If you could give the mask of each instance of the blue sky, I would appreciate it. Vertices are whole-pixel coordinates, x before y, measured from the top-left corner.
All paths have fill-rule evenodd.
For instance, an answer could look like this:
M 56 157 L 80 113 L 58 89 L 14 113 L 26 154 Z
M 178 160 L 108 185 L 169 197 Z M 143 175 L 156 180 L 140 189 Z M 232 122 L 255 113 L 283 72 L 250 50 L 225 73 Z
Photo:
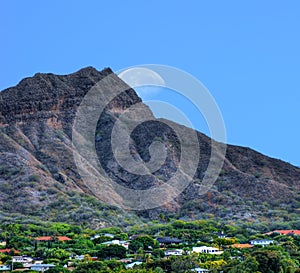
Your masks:
M 123 68 L 140 64 L 161 64 L 173 66 L 186 71 L 197 78 L 208 88 L 220 107 L 225 122 L 228 142 L 253 148 L 272 157 L 279 158 L 294 164 L 300 166 L 299 148 L 300 128 L 298 119 L 300 115 L 300 89 L 299 85 L 300 65 L 300 1 L 257 0 L 249 1 L 204 1 L 200 0 L 180 1 L 175 0 L 83 1 L 32 1 L 2 0 L 0 4 L 0 76 L 0 90 L 15 85 L 24 77 L 31 76 L 37 72 L 51 72 L 59 74 L 66 74 L 90 65 L 100 69 L 110 66 L 115 71 Z M 185 110 L 186 115 L 193 115 L 187 106 Z

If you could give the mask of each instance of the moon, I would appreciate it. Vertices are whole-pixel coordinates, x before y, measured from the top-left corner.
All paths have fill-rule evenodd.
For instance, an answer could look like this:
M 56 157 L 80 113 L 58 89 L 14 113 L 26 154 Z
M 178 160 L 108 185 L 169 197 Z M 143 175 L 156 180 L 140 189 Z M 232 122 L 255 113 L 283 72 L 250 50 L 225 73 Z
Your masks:
M 134 67 L 122 71 L 118 74 L 119 78 L 120 78 L 130 86 L 133 88 L 137 87 L 148 86 L 165 86 L 165 82 L 163 78 L 156 72 L 148 68 L 140 67 Z

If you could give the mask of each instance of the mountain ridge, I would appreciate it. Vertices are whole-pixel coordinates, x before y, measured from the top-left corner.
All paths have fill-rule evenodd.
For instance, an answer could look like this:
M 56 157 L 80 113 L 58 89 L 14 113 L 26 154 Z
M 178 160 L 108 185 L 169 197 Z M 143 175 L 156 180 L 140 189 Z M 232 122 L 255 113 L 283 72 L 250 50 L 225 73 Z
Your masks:
M 111 74 L 120 82 L 109 67 L 99 72 L 91 66 L 68 75 L 61 75 L 37 73 L 33 77 L 22 79 L 18 85 L 3 90 L 0 94 L 0 210 L 4 213 L 16 213 L 59 221 L 82 222 L 88 219 L 96 226 L 109 224 L 117 214 L 121 224 L 132 219 L 139 221 L 135 215 L 155 219 L 161 214 L 193 219 L 215 217 L 228 221 L 244 219 L 249 221 L 298 220 L 298 210 L 300 202 L 300 169 L 280 160 L 271 158 L 246 147 L 228 145 L 223 168 L 218 179 L 211 189 L 205 195 L 199 195 L 199 188 L 206 171 L 211 151 L 211 139 L 199 132 L 197 134 L 201 151 L 199 166 L 191 184 L 174 200 L 160 207 L 135 213 L 131 213 L 110 206 L 97 200 L 97 196 L 80 176 L 73 158 L 72 141 L 72 127 L 77 109 L 86 93 L 103 78 Z M 142 102 L 133 89 L 129 88 L 110 102 L 100 118 L 97 126 L 96 143 L 97 154 L 106 171 L 116 182 L 132 188 L 141 189 L 157 185 L 158 181 L 170 179 L 178 167 L 180 152 L 178 139 L 172 130 L 163 124 L 161 118 L 140 126 L 133 133 L 131 151 L 145 161 L 149 160 L 149 147 L 154 139 L 159 139 L 167 148 L 167 160 L 160 170 L 155 173 L 142 178 L 128 173 L 116 166 L 116 162 L 110 150 L 109 135 L 119 115 L 136 103 Z M 191 133 L 191 129 L 172 123 L 187 134 Z M 104 215 L 103 207 L 115 213 Z M 118 199 L 123 197 L 119 195 L 114 196 Z M 92 211 L 96 206 L 98 211 Z

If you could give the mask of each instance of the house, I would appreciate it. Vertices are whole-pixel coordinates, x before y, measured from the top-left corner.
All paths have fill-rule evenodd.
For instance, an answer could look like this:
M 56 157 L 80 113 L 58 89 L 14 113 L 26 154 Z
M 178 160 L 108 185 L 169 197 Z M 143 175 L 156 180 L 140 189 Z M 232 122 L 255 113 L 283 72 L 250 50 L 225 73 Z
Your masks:
M 101 237 L 101 235 L 97 234 L 93 236 L 92 235 L 91 240 L 94 240 Z
M 76 255 L 74 256 L 69 258 L 74 258 L 76 260 L 84 260 L 84 256 L 86 255 Z
M 8 254 L 12 252 L 16 254 L 19 254 L 20 252 L 20 251 L 13 249 L 9 249 L 5 248 L 7 249 L 0 249 L 0 253 Z
M 114 234 L 106 233 L 101 235 L 103 236 L 113 238 L 116 236 Z
M 132 268 L 136 265 L 138 265 L 142 264 L 142 262 L 136 261 L 135 262 L 131 262 L 133 263 L 128 264 L 124 267 L 126 267 L 126 269 Z
M 56 240 L 64 242 L 64 241 L 68 241 L 72 240 L 72 239 L 66 236 L 43 236 L 39 237 L 36 237 L 35 240 L 40 241 L 52 241 Z
M 147 234 L 134 234 L 130 236 L 129 239 L 130 240 L 134 240 L 136 238 L 141 236 L 145 236 Z
M 120 245 L 126 248 L 127 250 L 129 246 L 129 242 L 128 241 L 116 240 L 110 240 L 112 241 L 103 242 L 102 245 Z
M 222 231 L 217 234 L 218 238 L 227 238 L 223 231 Z
M 19 262 L 17 263 L 27 264 L 32 263 L 33 259 L 33 258 L 26 256 L 13 256 L 12 258 L 12 262 L 14 263 Z
M 34 262 L 32 263 L 36 264 L 40 264 L 43 263 L 43 259 L 39 257 L 37 257 L 33 258 Z
M 160 243 L 161 246 L 173 244 L 178 244 L 182 243 L 182 240 L 178 239 L 179 238 L 165 237 L 159 237 L 155 239 Z
M 242 249 L 247 248 L 251 248 L 254 246 L 250 244 L 234 244 L 230 247 L 235 248 Z
M 22 263 L 23 267 L 26 268 L 30 267 L 33 262 L 33 258 L 26 256 L 12 256 L 12 263 Z
M 198 247 L 193 247 L 192 252 L 201 253 L 205 253 L 210 254 L 219 255 L 223 253 L 223 251 L 221 251 L 217 248 L 206 246 L 202 246 Z
M 133 259 L 134 258 L 126 258 L 124 259 L 117 260 L 120 262 L 123 263 L 131 263 Z
M 0 265 L 0 271 L 10 271 L 11 269 L 12 268 L 8 265 Z
M 260 245 L 264 247 L 268 245 L 273 244 L 274 241 L 273 240 L 263 239 L 254 239 L 256 240 L 251 240 L 250 243 L 252 245 Z
M 49 269 L 55 267 L 55 265 L 51 264 L 32 264 L 30 267 L 31 270 L 44 272 Z
M 276 233 L 283 235 L 295 235 L 299 236 L 300 234 L 300 230 L 276 230 L 272 231 L 264 234 L 269 235 Z
M 102 237 L 108 237 L 113 239 L 115 236 L 114 234 L 106 233 L 104 234 L 98 234 L 94 235 L 91 239 L 92 240 Z
M 191 271 L 199 273 L 204 273 L 209 272 L 209 270 L 202 268 L 195 268 L 191 270 Z
M 71 254 L 70 259 L 80 260 L 81 261 L 85 259 L 85 255 L 72 255 Z M 98 257 L 91 257 L 92 261 L 94 261 L 98 260 Z
M 173 250 L 167 250 L 164 252 L 166 257 L 171 256 L 181 256 L 183 254 L 183 250 L 181 249 L 175 249 Z

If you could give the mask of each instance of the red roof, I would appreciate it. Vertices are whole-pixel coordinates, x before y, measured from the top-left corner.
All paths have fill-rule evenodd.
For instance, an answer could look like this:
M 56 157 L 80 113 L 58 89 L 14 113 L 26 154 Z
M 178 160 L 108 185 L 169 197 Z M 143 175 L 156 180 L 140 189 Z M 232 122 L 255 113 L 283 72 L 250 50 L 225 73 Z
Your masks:
M 44 236 L 35 238 L 37 241 L 51 241 L 55 239 L 56 238 L 60 241 L 68 241 L 72 240 L 71 238 L 64 236 L 56 236 L 58 237 L 54 236 L 55 237 L 49 236 Z
M 296 235 L 300 235 L 300 230 L 276 230 L 271 232 L 265 233 L 269 235 L 270 234 L 274 233 L 278 233 L 284 235 L 292 235 L 292 234 Z
M 237 248 L 249 248 L 254 247 L 250 244 L 233 244 L 232 247 Z
M 10 253 L 12 251 L 15 253 L 20 253 L 20 251 L 13 249 L 0 249 L 0 253 Z

